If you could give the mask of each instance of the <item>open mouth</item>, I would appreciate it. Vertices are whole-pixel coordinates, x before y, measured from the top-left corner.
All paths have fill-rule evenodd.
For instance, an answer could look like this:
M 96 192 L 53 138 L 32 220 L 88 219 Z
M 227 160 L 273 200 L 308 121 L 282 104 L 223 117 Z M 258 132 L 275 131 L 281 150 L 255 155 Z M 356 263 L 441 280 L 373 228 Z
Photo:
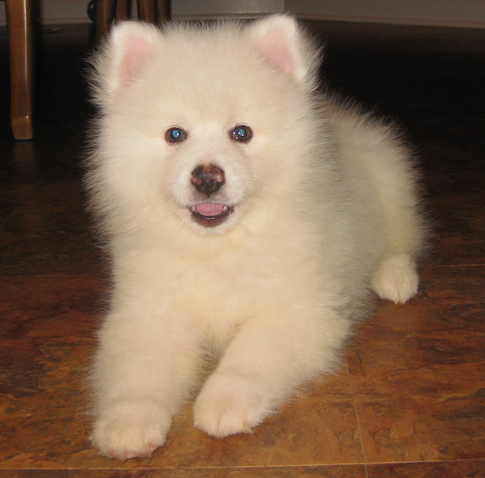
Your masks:
M 223 203 L 211 202 L 206 202 L 204 203 L 199 203 L 189 208 L 192 215 L 193 220 L 204 227 L 215 227 L 223 223 L 234 210 L 233 206 L 229 206 Z

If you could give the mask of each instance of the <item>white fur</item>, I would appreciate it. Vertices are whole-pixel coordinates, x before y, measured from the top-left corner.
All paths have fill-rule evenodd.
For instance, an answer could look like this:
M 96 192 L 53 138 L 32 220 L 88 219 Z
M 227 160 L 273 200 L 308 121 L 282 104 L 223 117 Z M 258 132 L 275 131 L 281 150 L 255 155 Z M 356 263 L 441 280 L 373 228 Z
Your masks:
M 92 374 L 96 420 L 92 440 L 102 453 L 124 459 L 149 455 L 164 442 L 172 417 L 195 390 L 202 386 L 194 405 L 195 425 L 216 437 L 252 430 L 308 380 L 333 369 L 354 321 L 363 314 L 371 285 L 382 296 L 401 303 L 416 292 L 415 258 L 421 248 L 424 232 L 409 153 L 389 126 L 316 93 L 319 50 L 290 16 L 273 16 L 246 26 L 230 23 L 200 29 L 175 25 L 162 32 L 148 25 L 126 23 L 116 27 L 106 47 L 95 57 L 95 100 L 101 109 L 87 183 L 112 260 L 114 284 L 110 312 L 101 330 Z M 216 164 L 225 171 L 225 184 L 216 194 L 216 199 L 235 208 L 220 226 L 208 229 L 194 221 L 189 210 L 196 194 L 189 178 L 198 164 Z M 250 125 L 255 136 L 246 144 L 231 141 L 228 132 L 238 124 Z M 165 140 L 165 132 L 175 125 L 188 132 L 187 140 L 173 145 Z M 199 383 L 206 358 L 215 357 L 218 364 L 204 384 Z

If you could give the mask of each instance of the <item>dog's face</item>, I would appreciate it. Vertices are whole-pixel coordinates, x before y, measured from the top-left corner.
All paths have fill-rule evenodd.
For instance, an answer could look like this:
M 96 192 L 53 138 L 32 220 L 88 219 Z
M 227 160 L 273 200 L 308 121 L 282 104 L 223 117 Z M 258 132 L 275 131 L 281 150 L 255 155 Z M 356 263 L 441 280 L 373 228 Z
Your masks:
M 207 30 L 174 28 L 163 34 L 151 27 L 139 24 L 125 24 L 115 29 L 109 46 L 98 60 L 98 100 L 104 112 L 102 124 L 105 149 L 105 169 L 113 188 L 135 207 L 138 203 L 181 221 L 192 230 L 201 234 L 225 232 L 245 218 L 267 215 L 273 198 L 287 191 L 291 195 L 291 185 L 297 174 L 296 157 L 304 151 L 310 136 L 306 119 L 308 111 L 308 90 L 314 87 L 307 84 L 308 69 L 300 57 L 295 57 L 291 50 L 296 48 L 286 36 L 291 26 L 296 33 L 294 21 L 288 18 L 273 32 L 262 26 L 222 28 Z

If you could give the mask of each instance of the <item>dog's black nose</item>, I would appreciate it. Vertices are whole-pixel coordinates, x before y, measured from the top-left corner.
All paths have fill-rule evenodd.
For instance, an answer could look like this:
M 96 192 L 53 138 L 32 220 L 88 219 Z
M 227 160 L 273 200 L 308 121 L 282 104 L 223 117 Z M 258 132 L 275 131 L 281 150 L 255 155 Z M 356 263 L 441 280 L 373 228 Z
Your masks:
M 225 175 L 222 169 L 212 164 L 199 165 L 192 173 L 191 182 L 198 191 L 204 193 L 208 197 L 218 191 L 225 182 Z

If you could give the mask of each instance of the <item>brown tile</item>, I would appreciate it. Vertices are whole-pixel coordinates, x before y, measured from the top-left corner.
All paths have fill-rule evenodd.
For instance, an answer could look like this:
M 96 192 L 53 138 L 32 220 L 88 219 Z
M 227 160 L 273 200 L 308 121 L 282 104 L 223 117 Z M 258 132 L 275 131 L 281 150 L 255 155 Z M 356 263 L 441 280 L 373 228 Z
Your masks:
M 86 414 L 87 401 L 83 387 L 86 368 L 93 351 L 100 292 L 106 285 L 101 281 L 87 276 L 56 276 L 4 277 L 2 292 L 5 298 L 0 309 L 1 316 L 10 318 L 0 324 L 2 346 L 0 353 L 0 422 L 4 439 L 0 444 L 0 467 L 17 468 L 57 467 L 89 468 L 118 466 L 117 462 L 100 457 L 89 443 L 91 420 Z M 290 403 L 252 433 L 219 440 L 211 438 L 194 428 L 190 406 L 176 419 L 166 445 L 150 460 L 129 462 L 123 466 L 128 469 L 139 467 L 194 467 L 314 465 L 342 463 L 363 463 L 362 448 L 348 373 L 344 368 L 342 373 L 316 385 L 300 399 Z
M 82 390 L 84 385 L 86 368 L 93 350 L 99 292 L 103 287 L 101 280 L 89 277 L 52 276 L 35 276 L 31 277 L 2 277 L 0 316 L 8 319 L 0 322 L 0 423 L 2 439 L 0 443 L 0 468 L 31 466 L 35 468 L 41 463 L 45 466 L 55 465 L 56 459 L 87 447 L 88 426 L 85 415 L 86 403 Z
M 349 353 L 349 364 L 367 462 L 385 462 L 432 461 L 452 459 L 485 458 L 485 325 L 482 312 L 485 308 L 484 267 L 454 267 L 450 268 L 430 268 L 424 271 L 421 295 L 409 304 L 401 306 L 386 304 L 363 329 L 354 348 Z
M 440 204 L 433 207 L 436 223 L 435 233 L 433 237 L 430 262 L 434 265 L 474 265 L 485 264 L 485 202 L 482 198 L 483 194 L 478 195 L 452 198 L 450 203 Z
M 0 182 L 4 185 L 31 184 L 37 181 L 46 170 L 46 166 L 42 164 L 38 160 L 38 156 L 36 153 L 36 144 L 31 141 L 23 141 L 17 142 L 0 140 L 0 155 L 2 159 L 0 166 Z M 3 189 L 0 192 L 0 197 L 3 199 L 5 195 Z
M 260 468 L 213 468 L 205 469 L 183 468 L 176 469 L 164 468 L 157 468 L 134 470 L 110 469 L 96 470 L 16 470 L 0 471 L 0 478 L 366 478 L 366 473 L 363 465 L 345 465 L 341 466 L 295 467 Z
M 26 397 L 22 397 L 5 404 L 3 418 L 4 436 L 8 438 L 5 447 L 0 447 L 0 467 L 17 468 L 47 467 L 90 468 L 121 468 L 125 469 L 182 467 L 189 468 L 285 466 L 351 463 L 363 463 L 362 449 L 351 397 L 340 398 L 332 394 L 331 398 L 325 398 L 326 391 L 317 389 L 302 400 L 288 405 L 253 433 L 229 437 L 223 440 L 213 439 L 194 428 L 190 406 L 176 419 L 165 446 L 157 451 L 151 460 L 132 460 L 123 464 L 99 456 L 96 450 L 92 449 L 88 440 L 90 429 L 90 418 L 84 415 L 85 400 L 80 395 L 82 369 L 78 370 L 64 357 L 66 363 L 53 371 L 54 378 L 47 377 L 42 380 L 43 390 Z M 70 353 L 85 359 L 87 346 L 76 341 L 69 341 Z M 63 373 L 59 368 L 70 370 Z M 84 346 L 84 351 L 78 351 Z
M 53 184 L 43 183 L 31 186 L 30 194 L 23 197 L 15 191 L 15 205 L 0 231 L 0 274 L 42 274 L 63 273 L 68 274 L 91 273 L 102 273 L 103 263 L 99 252 L 95 247 L 90 225 L 85 210 L 85 200 L 80 180 L 74 179 Z
M 368 478 L 465 478 L 483 478 L 485 475 L 485 461 L 481 460 L 461 460 L 452 462 L 424 463 L 417 463 L 373 465 L 368 465 L 367 470 Z
M 485 181 L 485 162 L 483 156 L 483 147 L 480 141 L 470 140 L 485 128 L 485 122 L 480 114 L 479 118 L 460 119 L 456 117 L 431 121 L 423 119 L 419 127 L 422 138 L 422 164 L 424 171 L 424 179 L 427 196 L 426 202 L 434 222 L 436 234 L 432 254 L 432 264 L 439 265 L 485 264 L 485 196 L 483 192 Z
M 212 438 L 193 428 L 193 421 L 190 407 L 174 422 L 174 427 L 164 448 L 155 454 L 151 464 L 159 466 L 213 467 L 218 466 L 267 466 L 363 463 L 362 446 L 351 392 L 347 372 L 343 373 L 318 384 L 302 398 L 289 403 L 280 411 L 257 428 L 252 434 L 232 436 L 222 440 Z

